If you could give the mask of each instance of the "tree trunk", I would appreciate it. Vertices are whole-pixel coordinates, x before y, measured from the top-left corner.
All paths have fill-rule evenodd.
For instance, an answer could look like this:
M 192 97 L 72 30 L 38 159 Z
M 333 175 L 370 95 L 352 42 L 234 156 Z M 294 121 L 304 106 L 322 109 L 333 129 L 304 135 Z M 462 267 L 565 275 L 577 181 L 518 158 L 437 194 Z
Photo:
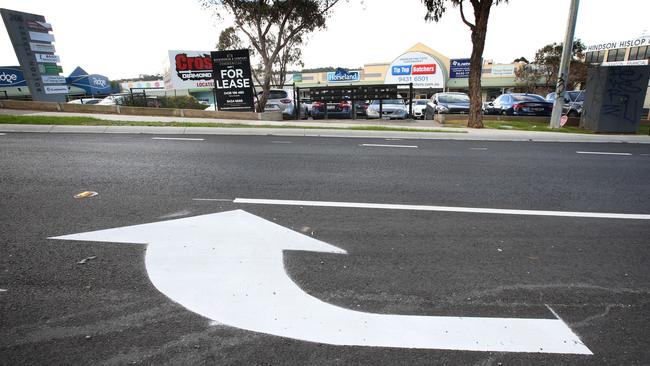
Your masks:
M 262 94 L 259 96 L 258 101 L 257 112 L 261 113 L 264 112 L 264 109 L 268 100 L 270 89 L 272 74 L 272 68 L 268 66 L 268 62 L 264 62 L 265 64 L 262 88 Z
M 479 9 L 474 9 L 475 19 L 475 25 L 472 31 L 471 37 L 473 46 L 470 60 L 471 64 L 469 79 L 469 88 L 470 106 L 468 122 L 468 127 L 473 128 L 483 128 L 482 109 L 481 77 L 482 73 L 482 59 L 487 31 L 487 26 L 492 0 L 482 0 L 479 5 Z

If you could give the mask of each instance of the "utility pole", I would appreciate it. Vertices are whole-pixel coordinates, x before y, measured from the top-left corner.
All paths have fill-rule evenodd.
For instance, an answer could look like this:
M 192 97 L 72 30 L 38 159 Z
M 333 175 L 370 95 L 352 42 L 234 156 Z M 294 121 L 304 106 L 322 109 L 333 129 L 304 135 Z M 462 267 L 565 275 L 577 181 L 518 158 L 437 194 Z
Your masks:
M 554 104 L 550 122 L 550 128 L 560 128 L 560 120 L 563 110 L 565 91 L 569 75 L 570 62 L 572 57 L 572 52 L 575 29 L 579 3 L 579 0 L 571 0 L 570 10 L 568 20 L 565 38 L 563 45 L 563 50 L 558 74 L 558 78 L 555 93 L 556 98 Z

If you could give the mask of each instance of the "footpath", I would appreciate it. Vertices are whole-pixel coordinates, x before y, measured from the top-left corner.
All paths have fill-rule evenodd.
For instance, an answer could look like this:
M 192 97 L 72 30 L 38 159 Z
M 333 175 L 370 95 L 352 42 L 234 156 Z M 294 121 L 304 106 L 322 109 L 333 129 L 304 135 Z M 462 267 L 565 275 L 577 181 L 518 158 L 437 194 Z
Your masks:
M 494 141 L 576 142 L 605 143 L 629 143 L 650 144 L 650 136 L 644 135 L 580 134 L 571 133 L 523 131 L 494 129 L 474 129 L 450 127 L 444 127 L 435 121 L 410 120 L 402 121 L 374 120 L 329 120 L 325 121 L 301 120 L 272 121 L 258 120 L 240 120 L 197 118 L 121 115 L 82 113 L 51 112 L 20 110 L 0 109 L 0 115 L 70 117 L 90 117 L 107 121 L 145 122 L 154 124 L 175 122 L 190 124 L 196 123 L 197 127 L 139 126 L 92 126 L 28 124 L 0 124 L 0 133 L 32 132 L 45 133 L 135 133 L 163 135 L 253 135 L 376 138 L 427 139 Z M 204 123 L 221 124 L 224 127 L 200 127 Z M 383 128 L 404 129 L 395 131 L 382 130 Z

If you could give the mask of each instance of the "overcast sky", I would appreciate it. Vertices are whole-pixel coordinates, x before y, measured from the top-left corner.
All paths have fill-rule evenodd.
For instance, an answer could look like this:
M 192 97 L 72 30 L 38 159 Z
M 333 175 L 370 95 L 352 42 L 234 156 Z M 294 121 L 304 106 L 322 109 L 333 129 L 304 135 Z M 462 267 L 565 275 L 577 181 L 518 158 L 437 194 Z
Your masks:
M 0 0 L 0 7 L 43 15 L 53 26 L 57 51 L 66 76 L 78 65 L 90 73 L 102 74 L 114 79 L 161 72 L 169 49 L 213 50 L 220 31 L 230 24 L 216 22 L 207 11 L 202 10 L 196 0 L 114 0 L 106 1 L 84 0 Z M 390 62 L 417 42 L 421 42 L 451 58 L 469 57 L 471 50 L 469 29 L 462 23 L 458 9 L 449 8 L 440 23 L 425 23 L 422 0 L 365 0 L 363 6 L 359 0 L 342 0 L 337 6 L 327 28 L 310 36 L 303 50 L 304 67 L 359 67 L 366 63 Z M 563 41 L 570 0 L 510 0 L 510 3 L 493 8 L 490 19 L 484 58 L 506 63 L 520 56 L 532 59 L 536 50 L 549 43 Z M 649 28 L 650 1 L 646 0 L 583 0 L 580 4 L 576 36 L 588 44 L 636 38 Z M 3 26 L 0 35 L 0 66 L 17 65 L 17 60 L 6 31 Z

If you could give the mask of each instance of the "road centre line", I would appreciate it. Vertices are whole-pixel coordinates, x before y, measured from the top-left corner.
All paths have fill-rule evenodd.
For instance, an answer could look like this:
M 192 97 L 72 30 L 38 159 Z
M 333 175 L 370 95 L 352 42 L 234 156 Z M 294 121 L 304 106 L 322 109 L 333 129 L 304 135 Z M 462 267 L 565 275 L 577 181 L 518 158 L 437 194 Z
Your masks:
M 202 138 L 179 138 L 161 137 L 154 137 L 151 139 L 156 140 L 170 140 L 189 141 L 204 141 L 204 139 Z
M 488 150 L 488 148 L 468 148 L 471 150 L 475 150 L 484 151 Z
M 0 133 L 0 136 L 2 136 L 6 135 L 6 133 Z
M 506 209 L 462 207 L 417 205 L 388 204 L 370 203 L 340 202 L 316 201 L 286 200 L 267 199 L 235 198 L 234 203 L 273 205 L 305 206 L 328 207 L 351 208 L 385 209 L 396 210 L 430 211 L 493 214 L 518 215 L 541 216 L 568 217 L 593 218 L 625 219 L 640 220 L 650 220 L 650 214 L 629 214 L 613 213 L 558 211 Z
M 290 141 L 271 141 L 271 143 L 278 144 L 292 144 L 292 142 Z
M 624 153 L 604 152 L 599 152 L 581 151 L 576 151 L 577 154 L 581 154 L 600 155 L 611 155 L 626 156 L 630 156 L 633 154 L 629 153 Z
M 381 147 L 400 148 L 418 148 L 418 146 L 414 145 L 399 145 L 379 144 L 359 144 L 359 146 L 366 147 Z
M 233 200 L 231 199 L 219 199 L 201 198 L 193 198 L 193 201 L 211 201 L 228 202 L 233 202 Z

